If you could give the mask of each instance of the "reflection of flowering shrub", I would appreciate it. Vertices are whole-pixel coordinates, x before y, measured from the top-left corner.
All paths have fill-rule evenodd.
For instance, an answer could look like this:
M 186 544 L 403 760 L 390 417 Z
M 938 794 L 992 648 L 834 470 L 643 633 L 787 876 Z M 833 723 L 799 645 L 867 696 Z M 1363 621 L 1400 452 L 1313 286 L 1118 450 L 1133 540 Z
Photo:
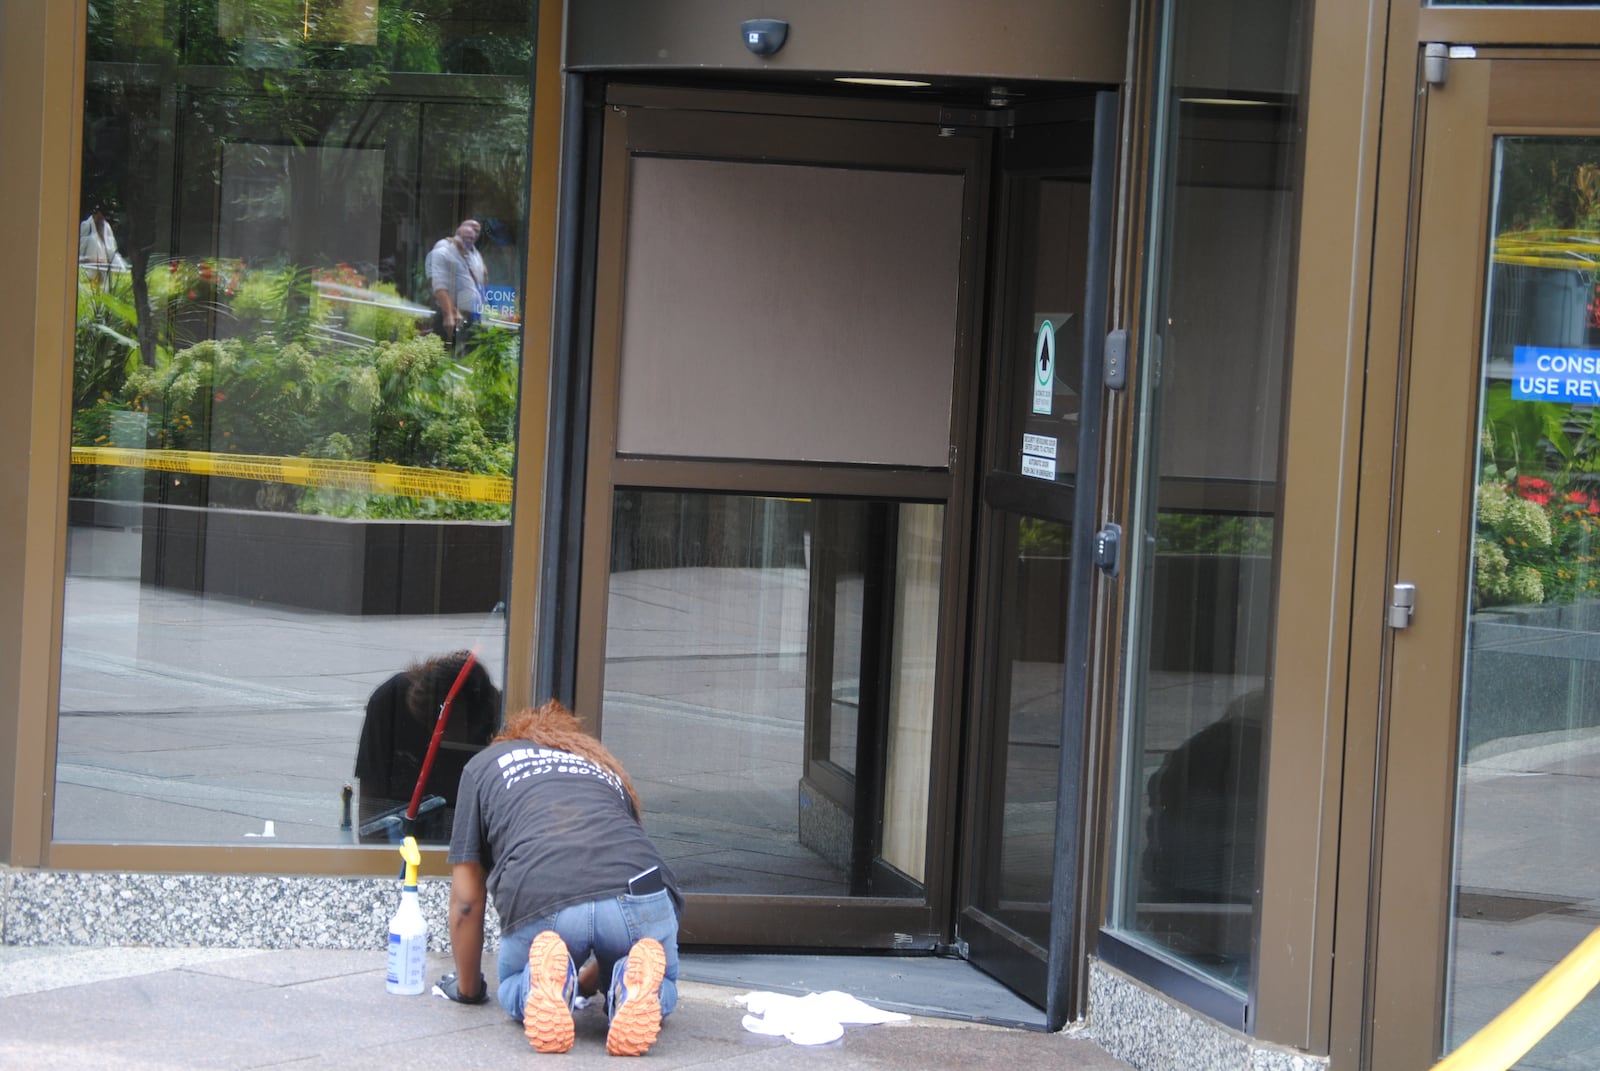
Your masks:
M 1583 404 L 1540 402 L 1514 398 L 1509 380 L 1492 380 L 1485 385 L 1474 557 L 1474 597 L 1478 606 L 1518 603 L 1559 602 L 1600 594 L 1600 573 L 1596 573 L 1596 543 L 1600 536 L 1600 407 Z
M 355 289 L 364 289 L 367 285 L 365 277 L 349 264 L 341 262 L 330 268 L 318 268 L 313 270 L 313 277 L 319 285 L 326 284 L 335 287 L 345 287 Z
M 1600 580 L 1593 572 L 1595 538 L 1600 535 L 1600 497 L 1578 488 L 1561 489 L 1545 478 L 1520 475 L 1508 483 L 1496 478 L 1492 469 L 1477 490 L 1477 531 L 1474 550 L 1474 587 L 1478 606 L 1563 601 L 1600 592 Z

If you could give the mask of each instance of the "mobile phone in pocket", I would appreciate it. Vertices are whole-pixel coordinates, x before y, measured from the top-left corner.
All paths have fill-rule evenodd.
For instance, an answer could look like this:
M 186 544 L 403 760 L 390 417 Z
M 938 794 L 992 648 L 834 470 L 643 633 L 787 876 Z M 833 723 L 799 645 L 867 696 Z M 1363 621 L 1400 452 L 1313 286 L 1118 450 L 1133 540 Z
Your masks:
M 652 866 L 629 879 L 628 884 L 628 892 L 633 895 L 642 896 L 661 891 L 666 887 L 659 866 Z

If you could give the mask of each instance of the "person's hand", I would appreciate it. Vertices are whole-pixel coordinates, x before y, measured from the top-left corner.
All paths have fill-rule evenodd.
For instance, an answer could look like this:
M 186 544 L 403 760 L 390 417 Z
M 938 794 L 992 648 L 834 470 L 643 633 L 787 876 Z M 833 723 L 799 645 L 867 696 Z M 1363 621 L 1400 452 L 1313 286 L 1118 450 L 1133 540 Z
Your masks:
M 580 996 L 594 996 L 599 990 L 599 967 L 596 959 L 592 955 L 577 971 L 577 990 Z
M 484 976 L 480 974 L 476 993 L 470 996 L 465 995 L 460 992 L 457 975 L 453 973 L 447 973 L 433 986 L 433 993 L 459 1003 L 474 1005 L 486 1003 L 488 999 L 486 982 Z

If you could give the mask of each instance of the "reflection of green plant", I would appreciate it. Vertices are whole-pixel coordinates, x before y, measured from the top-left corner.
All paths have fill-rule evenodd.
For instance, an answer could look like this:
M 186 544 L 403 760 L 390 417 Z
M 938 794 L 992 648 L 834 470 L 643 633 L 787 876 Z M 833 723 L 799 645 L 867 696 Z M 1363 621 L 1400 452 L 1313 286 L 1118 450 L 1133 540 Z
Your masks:
M 488 330 L 458 362 L 415 333 L 417 320 L 395 287 L 367 283 L 378 272 L 405 285 L 415 239 L 396 241 L 397 264 L 328 265 L 324 235 L 306 221 L 337 216 L 337 204 L 380 206 L 384 226 L 432 228 L 433 207 L 454 203 L 436 176 L 474 191 L 472 210 L 509 212 L 512 200 L 495 192 L 525 187 L 532 62 L 531 0 L 488 5 L 465 19 L 455 2 L 307 3 L 302 0 L 87 0 L 82 197 L 113 209 L 120 249 L 132 269 L 80 302 L 72 441 L 78 445 L 126 445 L 146 427 L 149 447 L 371 460 L 493 474 L 509 474 L 516 405 L 518 335 Z M 207 502 L 384 516 L 505 515 L 504 507 L 310 491 L 215 478 L 160 482 L 167 500 L 205 492 Z M 195 231 L 226 192 L 223 216 L 247 230 L 278 237 L 279 264 L 168 257 L 172 248 L 262 248 Z M 425 164 L 392 186 L 365 150 L 388 151 L 391 166 L 400 143 Z M 73 474 L 74 494 L 106 490 L 106 471 L 78 465 Z M 379 373 L 396 347 L 437 351 Z M 249 182 L 225 183 L 223 169 L 235 164 Z
M 1500 204 L 1510 206 L 1509 217 L 1502 221 L 1501 230 L 1521 231 L 1545 228 L 1568 229 L 1600 229 L 1600 167 L 1596 166 L 1592 142 L 1584 138 L 1505 138 L 1500 171 Z
M 179 249 L 205 248 L 210 243 L 191 228 L 204 212 L 177 224 L 157 206 L 194 205 L 221 192 L 224 162 L 237 161 L 247 170 L 277 167 L 286 180 L 232 193 L 227 218 L 259 227 L 277 225 L 288 261 L 314 265 L 325 248 L 317 229 L 300 225 L 331 194 L 362 205 L 388 198 L 357 153 L 327 153 L 329 147 L 394 150 L 401 130 L 426 130 L 416 181 L 472 169 L 477 211 L 491 210 L 488 188 L 523 189 L 534 42 L 530 29 L 534 0 L 477 6 L 467 18 L 456 2 L 340 2 L 292 0 L 87 0 L 85 11 L 86 87 L 84 99 L 83 212 L 98 202 L 114 212 L 121 253 L 132 267 L 136 337 L 144 364 L 156 363 L 153 316 L 160 317 L 160 303 L 144 291 L 181 230 Z M 423 81 L 446 81 L 442 98 L 429 97 L 430 122 L 420 122 L 418 92 Z M 415 206 L 406 217 L 409 225 L 438 226 Z M 400 199 L 446 203 L 420 187 Z M 403 263 L 387 277 L 403 283 L 409 270 Z
M 402 302 L 397 288 L 393 284 L 379 283 L 370 287 L 371 302 L 352 304 L 346 310 L 347 328 L 353 335 L 368 339 L 391 339 L 401 337 L 415 327 L 415 316 Z
M 1600 407 L 1564 403 L 1513 399 L 1511 382 L 1501 380 L 1485 385 L 1484 414 L 1485 437 L 1481 445 L 1484 464 L 1492 471 L 1514 477 L 1519 474 L 1550 478 L 1559 485 L 1586 481 L 1589 476 L 1600 477 Z
M 324 293 L 310 271 L 293 267 L 264 270 L 203 262 L 159 266 L 151 272 L 150 291 L 159 304 L 160 344 L 152 367 L 140 362 L 137 343 L 126 333 L 128 312 L 117 288 L 81 296 L 73 428 L 75 445 L 108 445 L 115 412 L 143 414 L 147 448 L 367 460 L 477 474 L 510 475 L 517 385 L 517 335 L 491 328 L 458 360 L 434 336 L 417 334 L 415 314 L 388 288 L 374 289 L 358 303 L 333 300 L 355 284 L 348 277 Z M 504 505 L 378 496 L 291 487 L 264 487 L 251 481 L 212 478 L 207 503 L 355 516 L 507 517 Z M 185 327 L 201 318 L 223 325 L 235 336 L 186 343 Z
M 1047 557 L 1065 557 L 1069 555 L 1069 527 L 1060 523 L 1022 516 L 1019 520 L 1019 556 L 1026 558 Z
M 1158 516 L 1156 548 L 1158 553 L 1236 556 L 1265 556 L 1271 554 L 1273 537 L 1273 517 L 1162 511 Z M 1019 522 L 1019 553 L 1025 557 L 1067 556 L 1069 550 L 1069 528 L 1055 522 L 1023 517 Z
M 119 389 L 138 361 L 131 287 L 125 275 L 115 274 L 106 287 L 83 279 L 79 284 L 77 309 L 74 372 L 74 412 L 86 410 Z
M 1201 513 L 1161 512 L 1157 524 L 1157 552 L 1165 554 L 1201 554 L 1262 556 L 1271 554 L 1273 534 L 1273 518 L 1269 516 L 1249 516 Z

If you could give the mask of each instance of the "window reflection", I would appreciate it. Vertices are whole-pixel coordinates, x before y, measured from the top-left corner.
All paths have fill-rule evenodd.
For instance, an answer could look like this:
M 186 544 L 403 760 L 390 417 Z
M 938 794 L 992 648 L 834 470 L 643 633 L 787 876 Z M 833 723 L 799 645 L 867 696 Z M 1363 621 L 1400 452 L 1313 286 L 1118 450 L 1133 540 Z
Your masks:
M 345 0 L 97 0 L 88 11 L 82 207 L 73 225 L 80 267 L 74 374 L 71 484 L 55 825 L 57 839 L 235 843 L 245 837 L 317 844 L 356 841 L 359 826 L 411 797 L 415 743 L 395 744 L 397 766 L 380 776 L 373 739 L 356 770 L 368 700 L 411 668 L 454 652 L 473 651 L 486 696 L 503 680 L 502 594 L 520 371 L 520 319 L 534 19 L 533 0 L 417 0 L 412 4 Z M 442 333 L 427 260 L 436 243 L 457 239 L 472 220 L 471 330 Z M 451 753 L 481 736 L 482 705 L 445 736 Z M 447 799 L 451 754 L 420 798 Z M 418 727 L 391 717 L 391 744 Z
M 1249 990 L 1261 868 L 1257 848 L 1263 736 L 1272 707 L 1268 667 L 1273 620 L 1282 394 L 1285 381 L 1299 133 L 1296 127 L 1305 5 L 1281 4 L 1247 30 L 1231 30 L 1225 3 L 1175 1 L 1164 5 L 1164 114 L 1156 213 L 1139 402 L 1143 439 L 1133 495 L 1144 538 L 1130 541 L 1130 625 L 1120 843 L 1110 927 L 1139 947 L 1198 971 L 1241 996 Z
M 1007 513 L 999 523 L 1000 539 L 996 560 L 999 589 L 995 655 L 998 677 L 988 715 L 995 723 L 990 775 L 1003 802 L 988 817 L 976 844 L 982 863 L 976 870 L 975 903 L 987 914 L 1041 946 L 1048 943 L 1055 868 L 1057 799 L 1060 785 L 1064 664 L 1070 581 L 1071 526 L 1034 517 Z
M 381 683 L 367 700 L 355 762 L 358 835 L 362 841 L 397 843 L 408 833 L 423 839 L 449 840 L 460 777 L 467 760 L 487 745 L 501 721 L 501 696 L 485 668 L 472 651 L 458 651 L 421 661 Z
M 602 734 L 607 744 L 627 765 L 650 805 L 649 828 L 683 881 L 701 892 L 767 895 L 922 897 L 943 517 L 943 507 L 872 500 L 792 499 L 620 489 L 615 496 Z
M 1600 141 L 1591 138 L 1503 137 L 1496 140 L 1496 189 L 1481 387 L 1479 449 L 1457 792 L 1454 894 L 1444 1048 L 1460 1046 L 1589 934 L 1600 902 L 1600 879 L 1595 868 L 1594 773 L 1600 760 L 1600 602 L 1600 474 L 1600 412 L 1595 405 L 1594 359 L 1600 356 L 1600 291 L 1590 264 L 1600 231 Z M 1600 1007 L 1593 999 L 1581 1003 L 1516 1064 L 1522 1068 L 1555 1070 L 1594 1062 Z

